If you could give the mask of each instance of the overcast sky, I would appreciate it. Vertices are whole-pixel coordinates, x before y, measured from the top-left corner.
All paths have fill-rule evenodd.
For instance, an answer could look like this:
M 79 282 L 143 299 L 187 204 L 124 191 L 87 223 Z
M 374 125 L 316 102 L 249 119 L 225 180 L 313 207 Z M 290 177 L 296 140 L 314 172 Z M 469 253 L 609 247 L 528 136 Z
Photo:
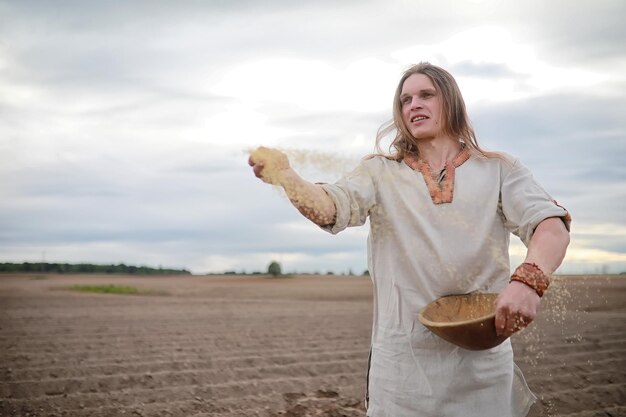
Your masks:
M 270 261 L 276 258 L 286 271 L 348 272 L 361 273 L 366 269 L 366 227 L 351 229 L 333 237 L 300 216 L 280 191 L 255 179 L 247 164 L 247 151 L 260 145 L 280 147 L 293 156 L 293 164 L 308 180 L 332 182 L 354 167 L 363 155 L 372 152 L 377 128 L 391 117 L 392 96 L 398 78 L 408 65 L 427 60 L 448 69 L 458 80 L 480 143 L 488 149 L 505 151 L 521 158 L 548 192 L 571 211 L 574 219 L 570 252 L 559 272 L 626 272 L 626 4 L 623 0 L 567 1 L 453 1 L 379 0 L 298 2 L 293 0 L 121 1 L 0 1 L 0 262 L 28 261 L 114 263 L 185 268 L 197 273 L 229 271 L 265 271 Z M 524 254 L 522 245 L 511 245 L 514 263 Z

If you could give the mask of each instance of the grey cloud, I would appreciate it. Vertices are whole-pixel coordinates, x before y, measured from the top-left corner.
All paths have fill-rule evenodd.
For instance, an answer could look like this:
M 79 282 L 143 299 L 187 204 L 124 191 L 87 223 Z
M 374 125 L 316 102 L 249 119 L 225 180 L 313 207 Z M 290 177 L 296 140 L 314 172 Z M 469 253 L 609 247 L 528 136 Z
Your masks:
M 7 23 L 0 32 L 0 36 L 13 39 L 9 47 L 16 55 L 23 71 L 46 82 L 89 84 L 89 80 L 97 80 L 104 84 L 117 80 L 131 88 L 132 84 L 145 82 L 141 76 L 147 72 L 171 75 L 185 71 L 196 74 L 198 69 L 210 71 L 215 64 L 223 65 L 239 60 L 275 55 L 324 59 L 334 55 L 337 65 L 365 56 L 388 56 L 390 43 L 410 46 L 414 44 L 437 40 L 453 27 L 457 31 L 461 26 L 452 23 L 436 7 L 422 8 L 403 3 L 371 2 L 334 3 L 332 8 L 323 3 L 271 2 L 250 1 L 231 3 L 237 8 L 225 7 L 226 3 L 201 2 L 186 2 L 184 7 L 168 2 L 80 2 L 64 3 L 65 7 L 45 2 L 20 2 L 6 7 Z M 38 29 L 25 31 L 26 27 Z
M 617 236 L 597 235 L 592 235 L 586 234 L 580 236 L 580 240 L 584 241 L 585 245 L 588 247 L 592 247 L 601 250 L 617 253 L 626 253 L 626 243 L 622 237 Z
M 6 194 L 10 193 L 11 197 L 24 198 L 34 197 L 42 199 L 47 197 L 64 198 L 78 198 L 91 197 L 114 198 L 123 196 L 125 191 L 105 176 L 85 170 L 84 168 L 59 165 L 50 165 L 37 168 L 17 169 L 8 174 L 5 170 L 4 177 L 10 181 L 4 188 Z
M 626 208 L 624 204 L 626 200 L 626 192 L 623 191 L 624 187 L 623 183 L 612 187 L 605 187 L 598 184 L 577 187 L 577 189 L 569 193 L 565 191 L 561 192 L 558 186 L 552 187 L 560 193 L 556 198 L 570 211 L 573 217 L 574 231 L 577 224 L 613 224 L 619 226 L 626 224 Z M 625 239 L 622 235 L 621 239 Z
M 306 4 L 287 1 L 262 2 L 257 0 L 236 1 L 195 1 L 178 4 L 165 1 L 69 2 L 23 1 L 4 4 L 4 28 L 14 29 L 23 22 L 43 33 L 50 28 L 74 34 L 93 34 L 94 39 L 84 38 L 94 49 L 107 46 L 98 40 L 105 32 L 107 39 L 121 48 L 120 61 L 134 58 L 124 52 L 130 45 L 143 50 L 142 56 L 157 53 L 140 47 L 147 41 L 166 35 L 175 45 L 179 27 L 183 27 L 205 43 L 204 51 L 214 54 L 215 58 L 224 61 L 231 53 L 241 57 L 261 53 L 311 57 L 334 55 L 342 62 L 366 54 L 387 55 L 390 42 L 407 46 L 436 42 L 451 33 L 473 26 L 495 24 L 507 25 L 526 33 L 545 48 L 544 52 L 554 57 L 562 56 L 570 61 L 609 58 L 623 52 L 621 41 L 626 33 L 621 21 L 626 7 L 621 0 L 604 0 L 593 3 L 593 7 L 572 7 L 571 2 L 561 1 L 546 2 L 538 0 L 514 4 L 486 2 L 464 6 L 451 2 L 430 3 L 416 2 L 320 2 Z M 220 36 L 213 28 L 221 30 L 230 29 L 229 37 Z M 184 61 L 191 59 L 183 52 L 176 57 Z M 264 45 L 264 51 L 255 52 L 260 44 Z
M 166 221 L 158 223 L 150 222 L 129 222 L 116 216 L 108 218 L 101 213 L 94 213 L 87 219 L 77 218 L 71 211 L 63 214 L 48 209 L 41 212 L 26 211 L 23 218 L 9 218 L 9 223 L 4 225 L 0 234 L 0 245 L 33 245 L 42 247 L 60 245 L 105 243 L 147 246 L 157 242 L 161 245 L 172 243 L 196 251 L 201 249 L 205 254 L 238 257 L 244 257 L 248 254 L 263 253 L 306 253 L 312 256 L 327 256 L 340 252 L 350 252 L 359 253 L 364 261 L 365 239 L 352 239 L 348 236 L 337 237 L 328 235 L 301 217 L 285 200 L 269 210 L 267 205 L 251 216 L 249 207 L 245 212 L 237 213 L 236 204 L 231 204 L 231 214 L 223 213 L 218 217 L 197 218 L 193 224 L 177 226 Z M 303 228 L 296 233 L 281 225 L 281 221 L 301 222 Z M 185 216 L 185 211 L 179 207 L 175 213 L 179 216 Z
M 523 76 L 514 72 L 507 66 L 503 64 L 483 63 L 479 63 L 468 61 L 463 61 L 450 66 L 449 71 L 456 77 L 463 77 L 461 76 L 493 79 L 504 78 L 523 78 Z
M 572 3 L 568 2 L 557 9 L 559 13 L 565 13 L 560 17 L 554 9 L 543 19 L 550 20 L 549 24 L 541 25 L 539 30 L 546 51 L 554 61 L 584 62 L 588 66 L 618 64 L 620 59 L 624 52 L 624 39 L 626 39 L 626 28 L 624 24 L 624 16 L 626 16 L 626 3 L 619 0 L 602 0 L 587 5 L 587 7 L 572 7 Z
M 555 95 L 508 103 L 501 103 L 491 106 L 483 104 L 472 113 L 479 138 L 484 146 L 490 149 L 506 151 L 520 158 L 530 169 L 546 190 L 570 210 L 574 218 L 574 231 L 577 222 L 592 224 L 596 222 L 624 224 L 626 220 L 623 202 L 625 197 L 623 190 L 626 180 L 626 170 L 623 161 L 626 150 L 626 124 L 623 119 L 626 109 L 626 102 L 620 97 L 604 97 L 581 92 Z
M 190 0 L 182 4 L 164 0 L 136 0 L 130 3 L 123 0 L 113 0 L 93 3 L 76 0 L 62 0 L 52 3 L 45 0 L 22 0 L 18 3 L 5 1 L 1 2 L 7 11 L 15 13 L 25 13 L 47 17 L 52 16 L 64 21 L 71 22 L 76 26 L 85 25 L 93 22 L 84 22 L 78 17 L 92 16 L 97 19 L 95 22 L 128 18 L 133 20 L 139 17 L 156 16 L 167 18 L 191 18 L 200 14 L 218 14 L 226 12 L 238 13 L 245 12 L 272 11 L 297 8 L 303 9 L 310 8 L 311 6 L 289 0 L 272 0 L 268 1 L 250 0 L 239 0 L 235 2 L 228 0 Z M 315 3 L 317 7 L 325 7 L 336 4 L 333 0 L 322 0 Z M 369 0 L 363 1 L 347 0 L 343 4 L 365 4 L 372 2 Z
M 626 144 L 620 139 L 626 136 L 626 125 L 622 116 L 626 111 L 626 102 L 620 97 L 605 97 L 581 93 L 565 94 L 541 97 L 509 103 L 499 103 L 495 105 L 483 105 L 471 112 L 473 121 L 479 136 L 501 148 L 508 149 L 513 153 L 540 159 L 547 164 L 554 155 L 560 155 L 564 157 L 577 156 L 576 160 L 580 163 L 598 164 L 598 160 L 612 159 L 614 163 L 626 149 Z

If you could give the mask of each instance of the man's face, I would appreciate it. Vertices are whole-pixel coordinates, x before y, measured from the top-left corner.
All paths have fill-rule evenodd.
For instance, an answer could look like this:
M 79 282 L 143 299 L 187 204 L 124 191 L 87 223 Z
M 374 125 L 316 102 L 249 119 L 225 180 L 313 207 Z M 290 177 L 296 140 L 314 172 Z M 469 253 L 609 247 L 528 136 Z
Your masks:
M 400 98 L 403 120 L 404 124 L 413 137 L 417 139 L 434 139 L 441 134 L 442 117 L 442 99 L 440 94 L 436 89 L 429 77 L 423 74 L 413 74 L 404 81 Z

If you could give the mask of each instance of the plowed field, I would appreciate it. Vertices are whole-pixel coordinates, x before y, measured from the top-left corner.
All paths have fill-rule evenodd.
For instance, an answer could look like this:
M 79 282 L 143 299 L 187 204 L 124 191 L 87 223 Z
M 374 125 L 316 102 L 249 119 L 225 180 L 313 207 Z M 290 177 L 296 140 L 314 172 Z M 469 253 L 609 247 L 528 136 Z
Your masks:
M 265 277 L 213 277 L 185 276 L 150 278 L 119 276 L 0 275 L 0 416 L 220 416 L 292 416 L 364 417 L 363 403 L 372 312 L 370 280 L 363 277 L 300 277 L 273 279 Z M 531 388 L 540 398 L 534 415 L 580 417 L 626 415 L 626 278 L 577 277 L 557 279 L 543 303 L 541 319 L 513 339 L 517 362 L 524 372 Z M 67 290 L 77 284 L 105 284 L 128 285 L 140 289 L 141 295 L 92 294 Z

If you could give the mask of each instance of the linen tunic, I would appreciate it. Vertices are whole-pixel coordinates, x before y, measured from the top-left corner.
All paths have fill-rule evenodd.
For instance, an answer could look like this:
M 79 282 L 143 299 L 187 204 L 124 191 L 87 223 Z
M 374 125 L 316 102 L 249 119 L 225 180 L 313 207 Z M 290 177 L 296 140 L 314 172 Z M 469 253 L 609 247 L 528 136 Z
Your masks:
M 525 416 L 536 399 L 527 386 L 520 371 L 514 364 L 510 340 L 486 351 L 470 351 L 457 347 L 433 334 L 418 321 L 418 314 L 428 303 L 442 296 L 475 292 L 499 292 L 508 284 L 510 273 L 508 249 L 510 233 L 518 235 L 527 247 L 536 226 L 545 218 L 569 216 L 536 182 L 527 168 L 516 159 L 505 154 L 506 160 L 472 156 L 455 169 L 453 200 L 445 204 L 434 204 L 422 174 L 401 162 L 377 156 L 365 161 L 334 184 L 321 184 L 335 204 L 337 213 L 335 225 L 322 228 L 334 234 L 350 226 L 363 225 L 369 217 L 368 264 L 374 292 L 374 309 L 368 384 L 369 401 L 367 411 L 368 417 L 512 417 Z

